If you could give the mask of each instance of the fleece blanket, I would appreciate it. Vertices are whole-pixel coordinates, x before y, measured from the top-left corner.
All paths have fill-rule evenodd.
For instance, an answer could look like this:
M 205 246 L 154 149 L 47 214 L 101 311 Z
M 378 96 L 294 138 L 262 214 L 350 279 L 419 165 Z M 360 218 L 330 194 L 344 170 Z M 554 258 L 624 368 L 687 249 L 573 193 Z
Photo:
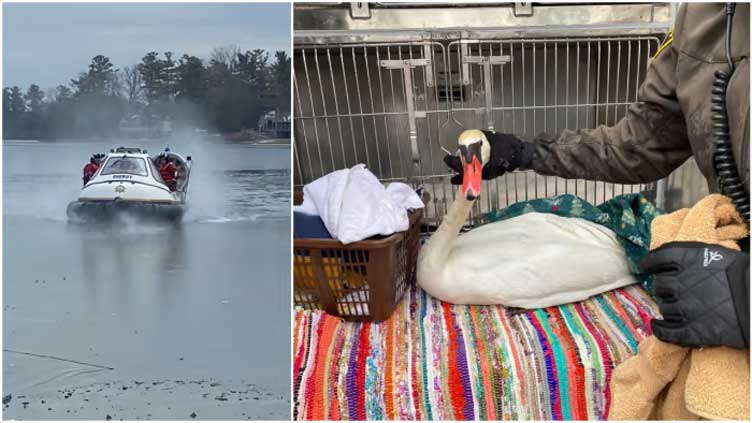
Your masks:
M 714 347 L 690 349 L 661 341 L 652 335 L 639 345 L 639 353 L 616 368 L 611 382 L 614 395 L 614 406 L 610 418 L 616 420 L 696 420 L 700 418 L 720 420 L 750 420 L 749 406 L 750 378 L 749 350 L 740 350 L 724 347 Z M 711 193 L 689 209 L 682 209 L 654 220 L 652 228 L 651 250 L 673 241 L 693 241 L 720 245 L 732 249 L 739 249 L 737 242 L 750 234 L 748 228 L 728 197 Z
M 649 321 L 657 315 L 657 308 L 649 295 L 636 284 L 596 296 L 578 303 L 512 314 L 501 306 L 477 306 L 453 305 L 434 299 L 415 286 L 410 289 L 390 319 L 380 323 L 347 322 L 320 311 L 296 310 L 293 341 L 294 417 L 300 420 L 465 420 L 482 419 L 495 420 L 604 419 L 608 417 L 611 401 L 610 381 L 613 368 L 636 353 L 638 344 L 651 333 Z

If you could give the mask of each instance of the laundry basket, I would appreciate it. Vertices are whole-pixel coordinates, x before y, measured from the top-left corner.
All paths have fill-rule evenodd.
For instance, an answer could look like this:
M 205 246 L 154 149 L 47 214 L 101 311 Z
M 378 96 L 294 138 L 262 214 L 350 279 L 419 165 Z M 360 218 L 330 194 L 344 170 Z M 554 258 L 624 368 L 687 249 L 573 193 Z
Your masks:
M 323 309 L 329 314 L 350 320 L 365 321 L 383 321 L 390 316 L 409 286 L 415 282 L 416 263 L 420 245 L 420 234 L 423 208 L 410 213 L 408 230 L 384 238 L 365 240 L 345 245 L 335 239 L 295 238 L 293 249 L 294 305 L 309 309 Z M 302 200 L 302 194 L 296 192 L 294 202 L 298 205 Z

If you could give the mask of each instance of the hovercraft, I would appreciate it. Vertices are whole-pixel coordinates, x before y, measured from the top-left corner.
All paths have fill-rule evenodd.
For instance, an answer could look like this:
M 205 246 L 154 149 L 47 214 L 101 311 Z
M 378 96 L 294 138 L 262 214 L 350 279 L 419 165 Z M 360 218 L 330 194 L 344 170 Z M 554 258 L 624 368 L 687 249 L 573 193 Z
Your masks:
M 146 150 L 138 148 L 121 147 L 111 150 L 100 162 L 100 166 L 88 182 L 83 187 L 77 201 L 71 202 L 66 209 L 69 220 L 82 222 L 105 221 L 126 216 L 131 216 L 138 221 L 158 221 L 177 222 L 181 220 L 185 210 L 192 161 L 190 156 L 184 157 L 167 149 L 154 157 L 148 155 Z M 160 175 L 159 168 L 168 158 L 172 160 L 177 170 L 177 177 L 171 190 Z

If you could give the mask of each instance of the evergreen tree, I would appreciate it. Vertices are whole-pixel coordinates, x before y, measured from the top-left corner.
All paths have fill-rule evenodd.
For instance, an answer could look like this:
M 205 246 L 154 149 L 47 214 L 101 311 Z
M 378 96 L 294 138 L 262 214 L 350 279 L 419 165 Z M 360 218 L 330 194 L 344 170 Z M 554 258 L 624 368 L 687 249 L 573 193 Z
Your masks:
M 176 69 L 175 92 L 177 98 L 185 99 L 198 102 L 205 98 L 208 86 L 208 75 L 200 58 L 193 56 L 183 55 L 178 64 Z
M 15 86 L 10 89 L 10 97 L 9 101 L 10 105 L 10 111 L 15 114 L 19 115 L 19 116 L 26 112 L 26 104 L 22 92 L 20 88 Z
M 55 90 L 54 97 L 48 107 L 48 112 L 45 136 L 52 138 L 68 138 L 76 136 L 75 128 L 76 112 L 76 105 L 72 89 L 64 85 L 59 85 Z
M 121 117 L 139 115 L 145 125 L 160 125 L 165 118 L 178 125 L 205 127 L 225 133 L 255 127 L 260 116 L 271 109 L 289 113 L 291 59 L 282 51 L 275 52 L 271 63 L 268 53 L 261 48 L 242 52 L 236 45 L 217 49 L 213 52 L 211 61 L 207 65 L 198 57 L 186 55 L 175 61 L 171 52 L 148 52 L 137 65 L 119 71 L 106 55 L 94 56 L 86 70 L 70 81 L 70 86 L 60 85 L 46 95 L 33 83 L 25 93 L 18 87 L 4 87 L 3 92 L 3 138 L 43 137 L 59 138 L 74 137 L 102 137 L 118 135 Z
M 147 100 L 147 106 L 145 110 L 147 124 L 151 126 L 156 125 L 158 120 L 164 119 L 169 117 L 170 106 L 172 102 L 175 88 L 175 73 L 176 75 L 175 63 L 172 59 L 172 53 L 168 52 L 164 53 L 164 59 L 160 58 L 158 52 L 149 52 L 142 58 L 142 62 L 137 66 L 142 78 L 144 90 Z
M 193 56 L 183 55 L 176 66 L 174 91 L 175 95 L 174 116 L 173 121 L 178 127 L 195 125 L 206 126 L 207 122 L 206 113 L 206 109 L 208 86 L 208 72 L 200 58 Z
M 24 97 L 24 99 L 27 105 L 27 112 L 25 115 L 24 124 L 26 135 L 33 138 L 39 138 L 44 133 L 44 112 L 43 108 L 44 94 L 37 84 L 31 84 Z
M 583 202 L 579 199 L 575 198 L 572 200 L 570 213 L 574 216 L 583 216 L 584 214 Z
M 11 105 L 11 92 L 10 88 L 5 87 L 7 88 L 3 88 L 2 103 L 2 117 L 4 122 L 3 129 L 3 139 L 11 138 L 10 137 L 11 132 L 10 129 Z
M 243 128 L 243 121 L 253 114 L 248 112 L 248 104 L 258 102 L 257 98 L 252 97 L 241 79 L 231 71 L 227 64 L 213 61 L 208 70 L 208 83 L 207 98 L 208 118 L 213 127 L 224 132 L 236 131 Z M 258 114 L 254 117 L 258 120 Z
M 290 87 L 291 69 L 291 60 L 284 51 L 277 51 L 275 54 L 275 60 L 270 69 L 271 74 L 274 81 L 274 93 L 276 93 L 276 99 L 275 104 L 276 108 L 282 112 L 289 113 L 290 111 L 291 91 Z
M 4 138 L 24 138 L 27 136 L 25 132 L 24 122 L 26 110 L 26 105 L 21 88 L 14 86 L 3 90 L 3 118 Z
M 113 69 L 113 65 L 108 57 L 101 55 L 97 55 L 91 61 L 88 72 L 80 74 L 78 78 L 71 82 L 77 89 L 76 95 L 81 96 L 108 96 L 117 95 L 118 85 L 116 74 L 117 70 Z
M 116 70 L 108 57 L 101 55 L 96 55 L 91 61 L 88 72 L 80 74 L 78 78 L 71 81 L 76 90 L 73 96 L 76 100 L 76 110 L 74 128 L 76 136 L 85 137 L 100 137 L 114 135 L 118 130 L 118 126 L 124 110 L 124 103 L 120 96 L 120 87 Z

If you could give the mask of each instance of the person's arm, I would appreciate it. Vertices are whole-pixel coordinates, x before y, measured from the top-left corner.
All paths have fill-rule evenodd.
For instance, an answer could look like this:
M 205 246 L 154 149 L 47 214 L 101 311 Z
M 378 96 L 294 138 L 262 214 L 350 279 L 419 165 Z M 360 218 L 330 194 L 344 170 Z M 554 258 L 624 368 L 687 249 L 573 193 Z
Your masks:
M 626 116 L 614 126 L 600 126 L 596 128 L 576 131 L 564 130 L 556 139 L 541 135 L 529 141 L 534 145 L 531 163 L 526 167 L 544 175 L 554 175 L 566 178 L 593 179 L 618 183 L 644 183 L 654 181 L 666 176 L 684 162 L 691 154 L 685 122 L 676 97 L 676 75 L 677 53 L 670 43 L 653 61 L 649 67 L 645 80 L 638 91 L 638 102 L 629 106 Z

